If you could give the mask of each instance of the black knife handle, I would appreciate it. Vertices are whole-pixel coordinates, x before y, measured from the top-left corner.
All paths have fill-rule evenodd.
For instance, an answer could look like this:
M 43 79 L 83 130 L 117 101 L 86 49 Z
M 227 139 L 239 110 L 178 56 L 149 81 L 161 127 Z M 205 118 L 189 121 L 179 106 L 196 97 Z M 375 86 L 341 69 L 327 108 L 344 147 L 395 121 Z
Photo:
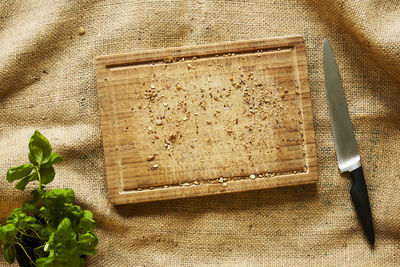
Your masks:
M 375 240 L 374 229 L 372 219 L 370 204 L 366 185 L 365 181 L 362 166 L 352 171 L 351 172 L 352 182 L 352 186 L 350 192 L 354 206 L 357 212 L 358 216 L 363 228 L 368 241 L 373 247 Z

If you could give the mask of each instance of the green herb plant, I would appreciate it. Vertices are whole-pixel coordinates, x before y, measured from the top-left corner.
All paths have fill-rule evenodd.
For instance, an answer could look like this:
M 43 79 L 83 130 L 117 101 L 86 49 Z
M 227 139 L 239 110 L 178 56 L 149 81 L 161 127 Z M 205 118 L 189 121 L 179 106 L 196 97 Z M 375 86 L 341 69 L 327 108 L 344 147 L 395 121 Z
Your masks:
M 31 266 L 44 267 L 63 266 L 72 267 L 83 266 L 87 256 L 95 254 L 98 241 L 96 234 L 94 233 L 95 223 L 92 212 L 88 210 L 82 210 L 80 206 L 73 204 L 75 198 L 73 189 L 54 189 L 50 191 L 45 191 L 45 186 L 54 180 L 55 175 L 54 164 L 61 162 L 63 158 L 58 154 L 53 152 L 50 143 L 40 132 L 36 130 L 29 141 L 29 152 L 28 156 L 30 163 L 11 168 L 7 172 L 7 179 L 10 183 L 17 181 L 15 187 L 23 191 L 29 182 L 38 183 L 38 187 L 32 191 L 32 199 L 24 201 L 21 208 L 14 209 L 6 220 L 6 224 L 0 227 L 0 241 L 5 259 L 10 263 L 14 262 L 15 258 L 19 259 L 18 253 L 22 253 L 21 257 L 27 258 Z

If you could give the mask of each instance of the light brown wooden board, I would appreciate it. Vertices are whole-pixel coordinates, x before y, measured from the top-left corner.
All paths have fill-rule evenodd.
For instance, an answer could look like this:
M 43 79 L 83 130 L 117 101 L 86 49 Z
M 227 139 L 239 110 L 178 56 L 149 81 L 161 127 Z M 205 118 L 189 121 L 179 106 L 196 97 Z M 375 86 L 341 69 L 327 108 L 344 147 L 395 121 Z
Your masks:
M 318 178 L 313 122 L 304 41 L 300 35 L 259 40 L 228 42 L 208 45 L 141 51 L 127 54 L 97 57 L 96 66 L 101 125 L 110 198 L 113 204 L 122 204 L 233 192 L 316 182 Z

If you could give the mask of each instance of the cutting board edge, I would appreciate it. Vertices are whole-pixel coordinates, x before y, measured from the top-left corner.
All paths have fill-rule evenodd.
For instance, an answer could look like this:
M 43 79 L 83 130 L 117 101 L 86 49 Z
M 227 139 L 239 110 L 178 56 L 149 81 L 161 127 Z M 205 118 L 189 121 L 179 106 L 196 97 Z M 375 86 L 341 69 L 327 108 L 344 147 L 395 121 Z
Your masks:
M 249 180 L 235 181 L 237 189 L 232 189 L 233 185 L 223 186 L 223 183 L 211 184 L 189 187 L 181 187 L 164 189 L 160 189 L 158 193 L 162 193 L 162 197 L 160 194 L 155 194 L 149 190 L 143 191 L 137 191 L 133 193 L 122 193 L 115 189 L 110 191 L 110 198 L 113 205 L 133 204 L 158 201 L 196 197 L 210 196 L 214 195 L 245 192 L 251 191 L 277 188 L 281 187 L 314 184 L 318 182 L 318 174 L 315 167 L 313 171 L 303 175 L 301 181 L 297 175 L 295 180 L 292 181 L 285 176 L 278 176 L 253 180 Z M 256 180 L 258 185 L 262 183 L 266 184 L 262 188 L 258 187 L 244 189 L 238 188 L 244 183 L 253 184 Z M 184 190 L 186 190 L 185 194 L 181 194 Z M 188 189 L 193 189 L 191 193 Z
M 301 35 L 289 35 L 285 36 L 271 37 L 246 40 L 238 40 L 196 45 L 191 45 L 176 47 L 161 48 L 137 50 L 138 51 L 117 54 L 101 55 L 95 58 L 96 69 L 105 68 L 112 66 L 127 65 L 134 62 L 144 55 L 153 55 L 145 60 L 148 61 L 163 60 L 168 55 L 178 57 L 191 57 L 199 55 L 204 55 L 205 52 L 210 55 L 222 53 L 235 52 L 243 46 L 247 44 L 256 44 L 251 49 L 243 50 L 244 52 L 249 51 L 255 51 L 265 49 L 272 49 L 297 46 L 304 46 L 304 37 Z M 288 40 L 286 44 L 283 44 L 282 40 Z M 178 51 L 178 55 L 172 55 Z

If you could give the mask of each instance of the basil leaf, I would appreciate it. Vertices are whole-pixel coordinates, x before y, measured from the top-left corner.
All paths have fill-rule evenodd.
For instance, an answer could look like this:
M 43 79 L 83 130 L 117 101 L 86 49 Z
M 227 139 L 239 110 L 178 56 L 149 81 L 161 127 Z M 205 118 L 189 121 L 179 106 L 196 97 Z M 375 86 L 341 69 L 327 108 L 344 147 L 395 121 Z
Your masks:
M 52 166 L 52 165 L 63 161 L 64 160 L 62 156 L 57 153 L 51 152 L 50 158 L 49 158 L 48 162 L 47 162 L 40 166 L 44 167 L 42 168 L 47 168 Z
M 10 245 L 12 246 L 5 247 L 4 250 L 4 256 L 8 263 L 12 264 L 13 263 L 14 263 L 15 258 L 16 254 L 15 245 Z
M 7 180 L 10 182 L 20 179 L 30 174 L 32 170 L 34 167 L 30 164 L 24 164 L 19 166 L 11 168 L 7 171 Z
M 30 176 L 29 182 L 33 181 L 38 180 L 38 176 L 37 172 L 33 172 Z
M 40 172 L 41 179 L 43 184 L 47 184 L 54 180 L 55 175 L 55 171 L 53 167 L 49 167 L 51 168 L 46 168 L 42 169 L 41 167 Z
M 56 236 L 57 241 L 59 241 L 67 239 L 67 240 L 70 239 L 72 230 L 71 222 L 69 218 L 64 218 L 57 227 Z
M 92 212 L 88 210 L 84 210 L 84 217 L 89 220 L 93 222 L 94 222 L 93 218 L 93 214 Z
M 44 205 L 48 208 L 52 208 L 57 207 L 64 206 L 65 203 L 71 203 L 75 200 L 74 191 L 71 189 L 54 189 L 52 190 L 44 193 L 42 199 Z
M 43 228 L 41 230 L 41 235 L 42 237 L 47 239 L 48 238 L 53 234 L 55 233 L 57 229 L 53 226 L 49 224 L 48 224 Z
M 35 205 L 35 202 L 30 200 L 27 200 L 23 202 L 22 208 L 26 211 L 32 214 L 36 214 L 39 210 L 39 207 Z
M 37 232 L 40 232 L 43 227 L 43 224 L 39 223 L 33 223 L 30 225 L 30 229 L 31 228 Z
M 80 257 L 80 260 L 79 267 L 84 267 L 85 265 L 85 261 L 86 259 L 82 257 Z
M 21 230 L 25 230 L 29 229 L 31 225 L 37 223 L 37 219 L 31 216 L 26 216 L 20 220 L 18 225 L 18 229 Z
M 35 263 L 36 267 L 57 267 L 57 265 L 58 264 L 54 263 L 54 251 L 50 251 L 49 256 L 47 257 L 42 257 L 38 259 L 37 259 Z
M 37 216 L 39 216 L 37 217 L 43 219 L 47 222 L 51 221 L 53 219 L 52 216 L 49 211 L 45 206 L 41 206 L 43 207 L 40 207 L 39 212 Z
M 93 219 L 93 213 L 88 210 L 84 210 L 84 215 L 80 220 L 78 225 L 79 233 L 82 233 L 93 232 L 95 227 L 95 222 Z
M 49 142 L 40 132 L 36 130 L 32 136 L 29 142 L 29 148 L 32 159 L 39 164 L 41 164 L 45 163 L 49 160 L 51 153 L 52 148 Z
M 37 166 L 38 164 L 33 157 L 31 153 L 28 153 L 28 157 L 30 162 L 34 165 Z
M 82 260 L 79 255 L 75 253 L 75 254 L 71 255 L 73 256 L 68 257 L 68 258 L 67 262 L 66 260 L 63 266 L 68 267 L 78 267 L 83 266 L 81 262 L 82 262 Z
M 25 217 L 26 215 L 23 211 L 23 209 L 21 208 L 17 208 L 13 210 L 6 220 L 7 223 L 10 224 L 14 224 L 12 225 L 17 226 L 21 218 Z
M 15 225 L 9 223 L 3 226 L 0 226 L 0 239 L 1 243 L 5 244 L 9 244 L 14 242 L 16 235 L 17 232 L 16 229 Z
M 33 197 L 32 202 L 35 203 L 40 199 L 40 194 L 38 190 L 36 189 L 32 191 L 31 194 Z
M 64 158 L 60 155 L 57 153 L 52 152 L 51 154 L 51 158 L 50 156 L 52 164 L 54 164 L 64 161 Z
M 15 188 L 16 188 L 22 191 L 24 190 L 26 186 L 30 181 L 31 175 L 30 175 L 28 176 L 27 176 L 20 180 L 16 183 Z
M 7 242 L 5 230 L 3 227 L 5 226 L 0 226 L 0 242 L 4 244 L 5 243 Z
M 78 205 L 74 205 L 70 203 L 66 203 L 64 212 L 66 217 L 70 218 L 72 223 L 75 224 L 82 218 L 84 214 L 80 206 Z
M 96 250 L 95 248 L 98 242 L 98 240 L 97 236 L 93 233 L 88 233 L 80 235 L 79 234 L 78 244 L 78 248 L 81 254 L 89 255 L 93 255 L 96 254 Z
M 4 244 L 5 242 L 6 244 L 5 230 L 4 232 L 3 226 L 0 226 L 0 242 Z

